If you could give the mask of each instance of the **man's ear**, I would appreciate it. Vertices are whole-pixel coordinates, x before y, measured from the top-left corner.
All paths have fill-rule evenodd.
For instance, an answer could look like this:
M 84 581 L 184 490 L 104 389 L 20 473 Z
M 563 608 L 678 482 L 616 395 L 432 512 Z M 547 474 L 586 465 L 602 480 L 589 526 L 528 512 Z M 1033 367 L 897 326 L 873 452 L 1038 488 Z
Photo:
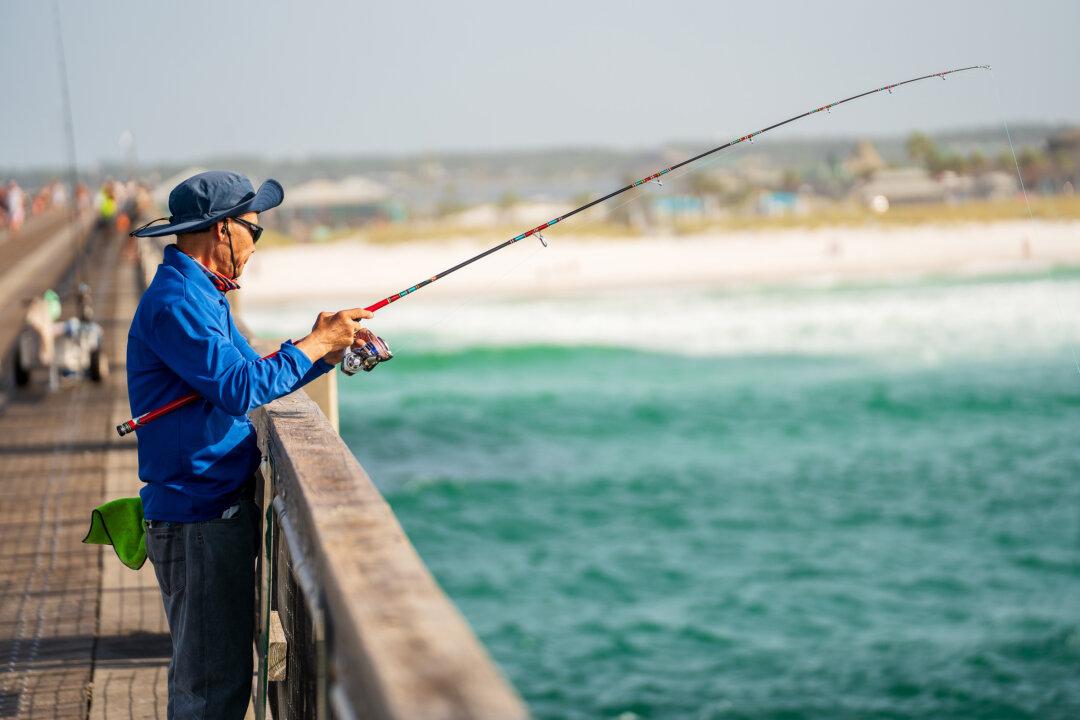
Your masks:
M 215 234 L 215 240 L 219 242 L 226 241 L 228 236 L 227 235 L 226 219 L 216 222 L 214 226 Z

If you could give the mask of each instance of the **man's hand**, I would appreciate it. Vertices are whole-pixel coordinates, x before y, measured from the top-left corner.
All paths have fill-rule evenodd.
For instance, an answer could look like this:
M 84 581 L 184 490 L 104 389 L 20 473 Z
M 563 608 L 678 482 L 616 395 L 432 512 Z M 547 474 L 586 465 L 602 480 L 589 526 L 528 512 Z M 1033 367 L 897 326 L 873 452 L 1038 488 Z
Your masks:
M 339 362 L 344 351 L 352 345 L 356 336 L 362 329 L 359 320 L 373 317 L 373 313 L 360 308 L 339 311 L 335 313 L 321 312 L 313 325 L 311 333 L 294 344 L 314 363 L 317 359 L 338 356 L 334 363 Z

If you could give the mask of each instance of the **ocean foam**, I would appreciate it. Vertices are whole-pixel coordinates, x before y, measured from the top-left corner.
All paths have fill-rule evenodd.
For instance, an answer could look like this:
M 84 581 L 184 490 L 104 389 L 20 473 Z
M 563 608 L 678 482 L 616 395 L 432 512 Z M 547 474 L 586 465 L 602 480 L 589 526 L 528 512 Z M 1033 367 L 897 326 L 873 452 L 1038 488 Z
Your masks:
M 1080 278 L 1042 278 L 968 282 L 912 282 L 856 287 L 753 288 L 717 291 L 676 289 L 575 294 L 546 299 L 434 299 L 418 296 L 383 310 L 370 325 L 383 336 L 436 350 L 531 345 L 605 346 L 692 356 L 785 355 L 895 356 L 933 362 L 953 356 L 1039 354 L 1080 346 L 1080 320 L 1064 309 L 1080 307 Z M 245 311 L 245 318 L 259 334 L 302 335 L 318 311 L 335 305 L 323 303 L 260 304 Z

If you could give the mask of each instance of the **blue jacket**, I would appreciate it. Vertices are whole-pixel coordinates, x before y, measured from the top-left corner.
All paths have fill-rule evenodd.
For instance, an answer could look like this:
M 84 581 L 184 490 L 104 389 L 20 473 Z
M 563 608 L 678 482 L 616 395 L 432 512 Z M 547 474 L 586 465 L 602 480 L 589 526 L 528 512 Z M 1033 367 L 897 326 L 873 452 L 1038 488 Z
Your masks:
M 263 360 L 235 327 L 220 278 L 171 244 L 165 248 L 164 259 L 139 304 L 128 335 L 127 354 L 128 395 L 134 417 L 195 391 L 200 399 L 137 430 L 139 475 L 145 484 L 140 493 L 146 519 L 189 522 L 219 517 L 224 509 L 232 505 L 260 462 L 255 430 L 245 413 L 301 387 L 334 367 L 320 359 L 314 364 L 289 340 L 275 354 Z

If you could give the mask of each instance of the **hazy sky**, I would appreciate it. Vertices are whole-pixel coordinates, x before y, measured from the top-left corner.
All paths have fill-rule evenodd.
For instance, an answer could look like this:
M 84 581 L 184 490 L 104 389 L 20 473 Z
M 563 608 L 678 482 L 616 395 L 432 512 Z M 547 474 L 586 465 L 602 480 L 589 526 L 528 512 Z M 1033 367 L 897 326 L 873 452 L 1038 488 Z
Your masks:
M 855 92 L 953 66 L 992 63 L 1009 120 L 1080 121 L 1080 95 L 1075 74 L 1080 62 L 1080 2 L 738 2 L 510 2 L 206 2 L 60 1 L 80 167 L 123 157 L 117 139 L 125 128 L 133 131 L 140 160 L 184 160 L 239 152 L 277 158 L 322 154 L 587 145 L 655 146 L 672 139 L 726 139 Z M 0 11 L 0 63 L 4 80 L 0 118 L 0 168 L 61 164 L 65 157 L 52 3 L 42 0 L 5 0 Z M 889 96 L 883 94 L 783 130 L 784 135 L 883 134 L 956 126 L 1001 124 L 991 75 L 979 72 L 914 86 Z

